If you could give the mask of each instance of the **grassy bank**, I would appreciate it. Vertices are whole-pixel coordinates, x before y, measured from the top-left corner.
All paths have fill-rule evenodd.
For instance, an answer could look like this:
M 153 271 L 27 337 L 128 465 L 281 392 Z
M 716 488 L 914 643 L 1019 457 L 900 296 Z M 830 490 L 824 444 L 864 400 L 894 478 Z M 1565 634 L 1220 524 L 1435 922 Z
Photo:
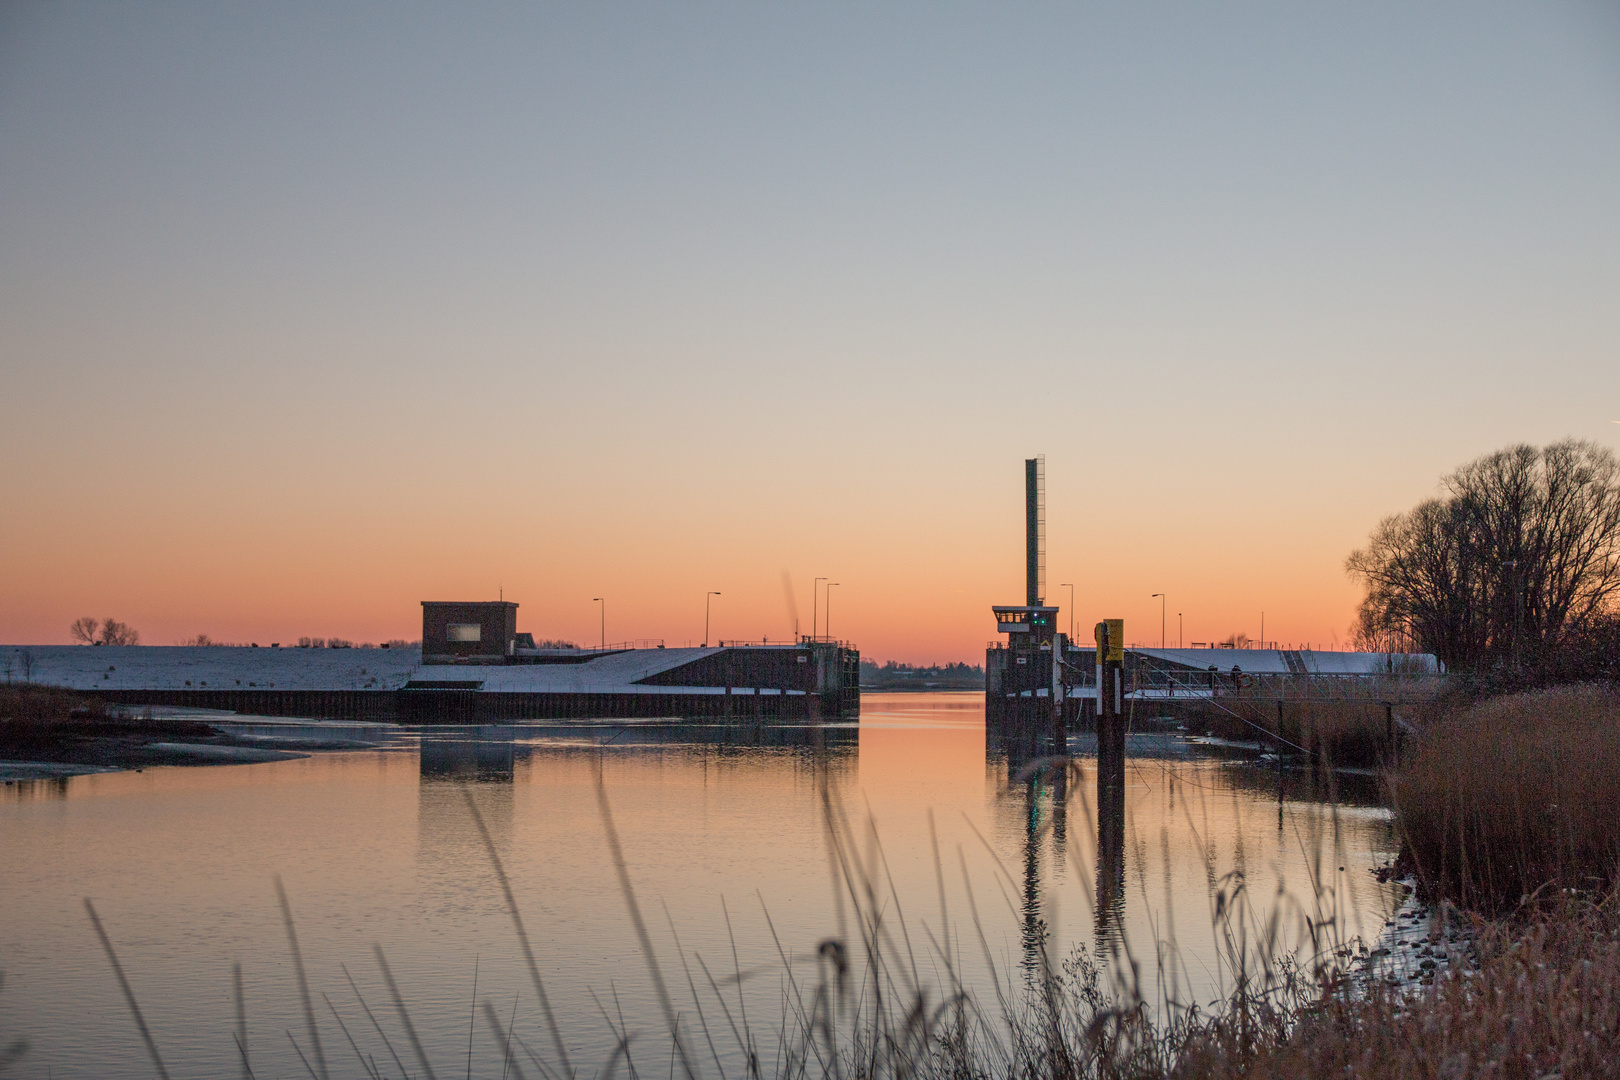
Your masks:
M 208 738 L 216 734 L 212 727 L 199 722 L 125 715 L 94 699 L 86 699 L 68 690 L 28 685 L 0 687 L 0 759 L 97 765 L 123 765 L 146 744 L 163 740 Z

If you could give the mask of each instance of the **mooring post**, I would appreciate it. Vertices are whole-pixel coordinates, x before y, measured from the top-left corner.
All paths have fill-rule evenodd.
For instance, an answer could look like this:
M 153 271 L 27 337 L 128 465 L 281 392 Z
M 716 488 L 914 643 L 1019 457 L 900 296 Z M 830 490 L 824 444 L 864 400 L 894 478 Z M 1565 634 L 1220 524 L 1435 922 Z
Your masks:
M 1108 619 L 1096 624 L 1097 688 L 1096 728 L 1098 743 L 1098 916 L 1100 926 L 1108 919 L 1118 892 L 1118 871 L 1123 865 L 1125 757 L 1125 719 L 1123 713 L 1123 619 Z
M 1123 707 L 1123 619 L 1108 619 L 1097 623 L 1095 633 L 1097 649 L 1098 681 L 1097 685 L 1098 785 L 1099 826 L 1106 831 L 1123 817 L 1125 738 Z M 1116 838 L 1105 835 L 1098 838 L 1106 850 Z

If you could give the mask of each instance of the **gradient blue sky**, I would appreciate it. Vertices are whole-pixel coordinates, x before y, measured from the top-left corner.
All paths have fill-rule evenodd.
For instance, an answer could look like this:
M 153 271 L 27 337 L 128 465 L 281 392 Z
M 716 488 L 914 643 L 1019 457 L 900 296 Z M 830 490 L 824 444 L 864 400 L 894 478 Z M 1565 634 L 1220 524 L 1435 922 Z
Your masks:
M 1051 583 L 1076 581 L 1081 621 L 1124 616 L 1132 640 L 1157 640 L 1160 590 L 1198 641 L 1237 631 L 1323 645 L 1344 634 L 1357 596 L 1341 562 L 1379 518 L 1430 494 L 1440 473 L 1505 442 L 1620 436 L 1620 187 L 1620 7 L 1609 2 L 1375 4 L 755 5 L 5 4 L 0 24 L 0 641 L 63 641 L 72 617 L 116 615 L 161 644 L 202 632 L 230 640 L 416 637 L 419 599 L 492 596 L 503 586 L 526 630 L 590 640 L 606 594 L 610 637 L 701 638 L 702 593 L 717 588 L 716 634 L 786 636 L 785 569 L 806 630 L 814 575 L 837 579 L 833 629 L 882 659 L 973 659 L 994 631 L 987 605 L 1021 599 L 1021 459 L 1048 456 Z

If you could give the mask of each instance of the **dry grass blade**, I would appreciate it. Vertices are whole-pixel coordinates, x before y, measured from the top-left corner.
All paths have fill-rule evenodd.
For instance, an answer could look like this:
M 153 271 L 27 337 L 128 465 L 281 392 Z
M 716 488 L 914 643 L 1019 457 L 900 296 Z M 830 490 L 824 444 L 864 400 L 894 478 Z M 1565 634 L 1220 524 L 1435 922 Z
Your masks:
M 286 1034 L 294 1050 L 305 1069 L 309 1074 L 312 1080 L 319 1080 L 302 1050 L 297 1043 L 290 1029 L 286 1029 Z
M 670 997 L 632 886 L 600 772 L 596 775 L 596 789 L 599 807 L 610 851 L 610 856 L 619 880 L 620 887 L 669 1031 L 674 1042 L 684 1071 L 689 1080 L 695 1080 L 698 1075 L 682 1040 Z
M 375 956 L 384 978 L 385 984 L 395 1005 L 414 1052 L 428 1080 L 436 1080 L 436 1076 L 416 1032 L 405 1003 L 390 969 L 381 946 L 374 944 Z
M 542 979 L 508 878 L 491 836 L 469 789 L 463 784 L 462 791 L 468 810 L 474 821 L 499 883 L 532 979 L 553 1046 L 565 1075 L 573 1077 L 573 1070 Z
M 318 1080 L 330 1080 L 318 1032 L 315 1014 L 305 972 L 289 902 L 281 879 L 278 874 L 273 880 L 274 886 L 282 914 L 292 956 L 301 1000 L 319 1074 Z
M 732 1015 L 719 986 L 707 966 L 701 955 L 697 955 L 697 960 L 705 975 L 712 992 L 719 1003 L 731 1029 L 740 1049 L 746 1053 L 748 1048 L 747 1044 Z
M 158 1075 L 165 1080 L 169 1080 L 169 1074 L 164 1064 L 110 940 L 90 899 L 85 897 L 84 905 L 102 946 L 109 959 L 122 992 Z
M 703 1010 L 690 969 L 690 965 L 682 946 L 666 903 L 663 908 L 677 952 L 680 958 L 694 1006 L 700 1021 L 700 1026 L 717 1068 L 717 1075 L 724 1079 L 724 1070 L 707 1023 L 706 1015 Z
M 248 1063 L 246 1049 L 245 1045 L 237 1034 L 233 1033 L 233 1040 L 238 1050 L 243 1062 L 243 1073 L 247 1080 L 256 1080 L 255 1074 Z
M 323 992 L 322 996 L 329 1008 L 364 1071 L 375 1080 L 380 1080 L 368 1063 L 342 1018 L 329 996 Z
M 734 931 L 725 899 L 722 894 L 721 905 L 725 919 L 730 947 L 734 963 L 734 975 L 737 987 L 742 1028 L 745 1033 L 749 1033 L 745 997 L 742 991 L 743 978 L 738 955 Z M 754 1048 L 750 1032 L 744 1048 L 748 1064 L 749 1075 L 757 1080 L 759 1076 L 758 1058 Z
M 369 1008 L 352 977 L 345 965 L 339 965 L 363 1010 L 392 1058 L 402 1077 L 408 1077 L 408 1072 L 374 1014 Z
M 503 1047 L 504 1062 L 503 1069 L 503 1080 L 508 1071 L 518 1080 L 525 1080 L 524 1075 L 518 1063 L 511 1056 L 513 1034 L 509 1027 L 504 1029 L 491 1002 L 486 997 L 482 1004 L 486 1020 L 498 1044 Z
M 251 1079 L 253 1075 L 247 1050 L 248 1040 L 245 1001 L 242 979 L 242 972 L 240 963 L 233 963 L 233 988 L 237 1018 L 237 1031 L 235 1037 L 242 1063 L 244 1077 Z
M 475 953 L 475 961 L 471 999 L 473 1004 L 469 1016 L 469 1030 L 467 1056 L 467 1069 L 466 1074 L 467 1080 L 471 1080 L 474 1026 L 477 1012 L 477 991 L 478 969 L 480 956 Z

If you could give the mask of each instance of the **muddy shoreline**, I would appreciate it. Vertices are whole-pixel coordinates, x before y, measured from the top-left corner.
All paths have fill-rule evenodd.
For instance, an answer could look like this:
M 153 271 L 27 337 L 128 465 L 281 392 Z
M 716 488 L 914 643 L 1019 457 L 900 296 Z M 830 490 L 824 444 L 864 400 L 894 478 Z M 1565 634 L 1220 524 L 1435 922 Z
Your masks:
M 240 764 L 287 760 L 309 756 L 309 751 L 325 747 L 281 739 L 276 746 L 264 745 L 269 740 L 240 736 L 197 721 L 106 718 L 82 725 L 54 726 L 47 732 L 29 732 L 19 739 L 16 732 L 5 732 L 10 738 L 0 738 L 0 782 L 47 779 L 120 771 L 139 771 L 147 767 Z

